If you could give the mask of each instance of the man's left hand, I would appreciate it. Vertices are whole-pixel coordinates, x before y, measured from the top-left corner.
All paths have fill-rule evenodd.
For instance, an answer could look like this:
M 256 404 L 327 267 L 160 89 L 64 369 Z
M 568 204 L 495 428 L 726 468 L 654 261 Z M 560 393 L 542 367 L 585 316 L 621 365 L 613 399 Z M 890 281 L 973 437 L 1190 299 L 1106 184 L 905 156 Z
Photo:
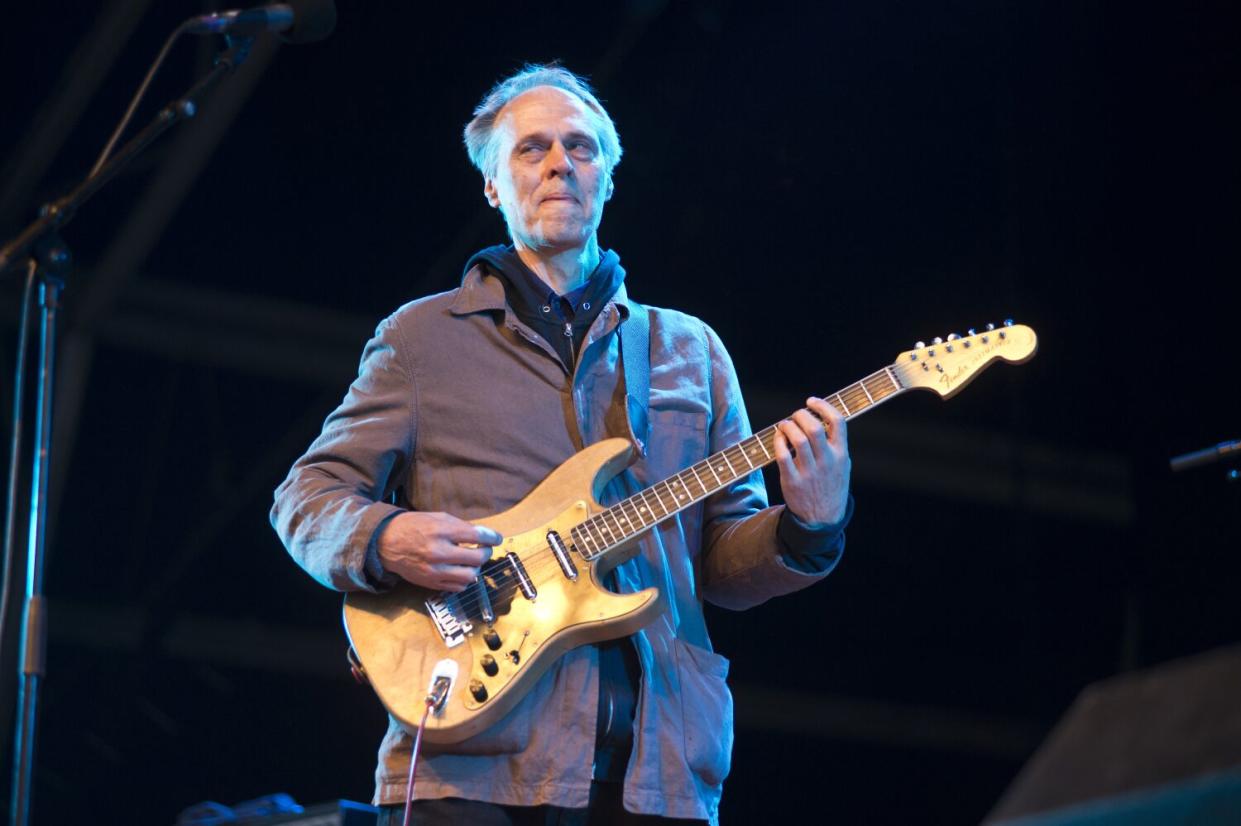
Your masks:
M 807 409 L 802 409 L 778 424 L 774 442 L 782 492 L 788 509 L 803 523 L 810 527 L 820 527 L 837 523 L 844 518 L 847 505 L 851 468 L 845 419 L 837 409 L 823 399 L 812 397 L 807 400 Z

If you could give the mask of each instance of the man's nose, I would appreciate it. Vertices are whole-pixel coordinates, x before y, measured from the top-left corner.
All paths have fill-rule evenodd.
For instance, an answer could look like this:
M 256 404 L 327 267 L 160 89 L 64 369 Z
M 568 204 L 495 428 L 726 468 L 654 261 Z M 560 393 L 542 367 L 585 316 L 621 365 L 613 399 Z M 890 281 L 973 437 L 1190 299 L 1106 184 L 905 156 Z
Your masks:
M 546 170 L 549 175 L 562 177 L 573 175 L 573 166 L 564 145 L 557 140 L 552 145 L 546 157 Z

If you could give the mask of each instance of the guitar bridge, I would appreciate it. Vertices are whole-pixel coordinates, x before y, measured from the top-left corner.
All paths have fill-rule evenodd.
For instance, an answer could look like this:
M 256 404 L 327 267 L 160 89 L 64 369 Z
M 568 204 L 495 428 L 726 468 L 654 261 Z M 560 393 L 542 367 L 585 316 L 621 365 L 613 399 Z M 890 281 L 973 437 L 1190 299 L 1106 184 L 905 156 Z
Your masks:
M 473 624 L 463 617 L 459 617 L 447 597 L 435 597 L 424 601 L 430 616 L 447 647 L 451 648 L 464 642 L 467 634 L 473 630 Z

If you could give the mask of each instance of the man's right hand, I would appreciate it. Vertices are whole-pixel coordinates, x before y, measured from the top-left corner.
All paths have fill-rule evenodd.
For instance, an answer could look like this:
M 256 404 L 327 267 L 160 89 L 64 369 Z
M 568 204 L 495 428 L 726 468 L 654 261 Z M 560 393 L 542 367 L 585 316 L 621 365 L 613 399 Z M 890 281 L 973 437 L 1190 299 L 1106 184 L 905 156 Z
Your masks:
M 490 558 L 493 546 L 503 542 L 502 536 L 491 529 L 475 525 L 445 513 L 405 512 L 391 519 L 386 523 L 378 539 L 377 551 L 383 568 L 416 585 L 438 591 L 460 592 L 475 580 L 482 564 Z

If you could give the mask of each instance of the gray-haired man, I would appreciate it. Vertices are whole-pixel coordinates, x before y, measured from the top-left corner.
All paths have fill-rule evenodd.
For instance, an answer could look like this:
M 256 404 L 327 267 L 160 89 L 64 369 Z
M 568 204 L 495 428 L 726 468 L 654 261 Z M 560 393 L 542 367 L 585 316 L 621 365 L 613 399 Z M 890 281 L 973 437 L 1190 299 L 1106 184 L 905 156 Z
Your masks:
M 502 213 L 512 245 L 484 249 L 471 258 L 459 288 L 409 303 L 384 321 L 365 350 L 358 378 L 276 494 L 272 520 L 294 559 L 321 582 L 336 589 L 383 589 L 402 579 L 435 590 L 460 591 L 475 580 L 498 534 L 467 522 L 510 508 L 571 454 L 605 437 L 631 437 L 617 334 L 632 312 L 618 256 L 598 246 L 597 232 L 622 150 L 613 122 L 583 80 L 557 66 L 532 66 L 498 84 L 479 106 L 465 133 L 470 158 L 483 174 L 485 198 Z M 414 815 L 417 823 L 644 823 L 654 817 L 715 822 L 732 744 L 732 702 L 725 682 L 728 661 L 712 651 L 703 616 L 703 600 L 738 610 L 811 584 L 830 572 L 842 550 L 851 507 L 846 425 L 832 405 L 810 398 L 807 407 L 780 424 L 775 449 L 786 506 L 768 508 L 760 474 L 753 473 L 661 523 L 643 539 L 639 555 L 615 569 L 610 586 L 621 592 L 659 587 L 668 607 L 657 620 L 627 639 L 574 649 L 560 659 L 517 706 L 496 726 L 457 745 L 428 747 L 419 768 Z M 750 435 L 734 369 L 719 339 L 702 321 L 672 310 L 646 308 L 650 326 L 646 455 L 617 478 L 615 493 L 640 489 Z M 398 823 L 412 738 L 393 720 L 381 747 L 375 800 Z

